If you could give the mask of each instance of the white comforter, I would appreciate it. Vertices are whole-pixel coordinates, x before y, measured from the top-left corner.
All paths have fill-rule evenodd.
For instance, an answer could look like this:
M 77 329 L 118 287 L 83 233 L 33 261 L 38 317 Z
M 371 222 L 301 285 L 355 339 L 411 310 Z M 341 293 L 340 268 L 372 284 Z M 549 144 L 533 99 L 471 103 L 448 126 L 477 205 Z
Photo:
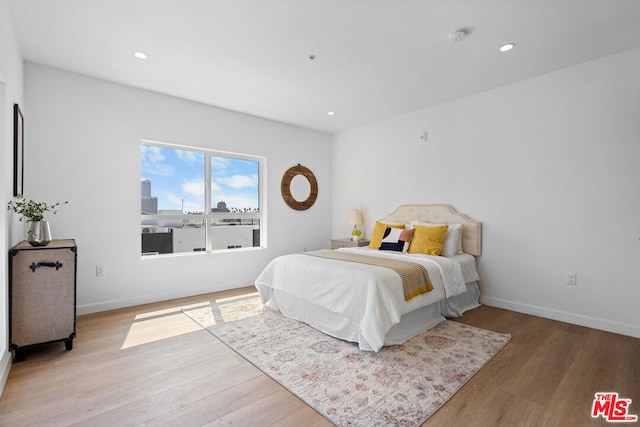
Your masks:
M 352 262 L 334 260 L 302 254 L 285 255 L 274 259 L 264 270 L 255 282 L 263 303 L 269 302 L 272 290 L 278 290 L 352 319 L 359 323 L 361 339 L 359 344 L 361 349 L 377 351 L 383 346 L 385 336 L 391 327 L 399 322 L 402 315 L 416 309 L 465 292 L 465 283 L 460 265 L 454 261 L 444 257 L 373 250 L 365 248 L 341 248 L 342 251 L 355 252 L 368 255 L 401 259 L 422 264 L 427 268 L 434 290 L 405 302 L 400 276 L 394 271 L 387 268 Z

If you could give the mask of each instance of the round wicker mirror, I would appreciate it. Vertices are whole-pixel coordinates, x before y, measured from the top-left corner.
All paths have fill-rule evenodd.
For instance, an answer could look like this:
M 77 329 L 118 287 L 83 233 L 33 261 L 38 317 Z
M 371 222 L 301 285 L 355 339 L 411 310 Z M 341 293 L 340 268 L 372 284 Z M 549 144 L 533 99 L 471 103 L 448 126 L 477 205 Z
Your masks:
M 309 209 L 316 201 L 318 192 L 318 185 L 315 176 L 311 170 L 299 164 L 290 168 L 284 173 L 281 183 L 281 194 L 286 204 L 290 207 L 295 210 L 301 211 Z M 309 192 L 308 197 L 304 200 L 298 200 L 291 194 L 291 184 L 293 179 L 298 176 L 301 176 L 307 179 L 309 186 Z

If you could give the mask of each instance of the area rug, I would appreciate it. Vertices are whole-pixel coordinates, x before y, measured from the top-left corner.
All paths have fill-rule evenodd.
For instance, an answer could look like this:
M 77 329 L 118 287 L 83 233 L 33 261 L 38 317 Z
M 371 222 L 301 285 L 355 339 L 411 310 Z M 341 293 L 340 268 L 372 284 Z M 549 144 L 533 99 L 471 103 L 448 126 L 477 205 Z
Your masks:
M 286 318 L 279 313 L 252 302 L 250 298 L 237 303 L 247 309 L 244 316 L 236 313 L 227 322 L 220 314 L 219 304 L 183 311 L 232 349 L 338 426 L 419 426 L 440 407 L 496 354 L 509 342 L 510 335 L 496 333 L 452 321 L 446 321 L 400 345 L 383 348 L 377 353 L 363 351 L 355 344 L 330 337 L 300 322 Z M 236 312 L 227 305 L 227 313 Z

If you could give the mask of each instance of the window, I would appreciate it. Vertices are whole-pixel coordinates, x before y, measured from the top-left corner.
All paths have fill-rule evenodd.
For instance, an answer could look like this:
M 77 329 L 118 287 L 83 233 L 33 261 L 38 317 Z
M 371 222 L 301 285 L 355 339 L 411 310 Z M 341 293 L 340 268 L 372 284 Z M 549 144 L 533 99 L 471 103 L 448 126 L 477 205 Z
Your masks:
M 260 185 L 266 159 L 261 157 L 193 148 L 147 141 L 143 141 L 141 147 L 141 224 L 142 256 L 178 253 L 204 252 L 261 246 L 264 222 L 260 207 L 262 194 Z

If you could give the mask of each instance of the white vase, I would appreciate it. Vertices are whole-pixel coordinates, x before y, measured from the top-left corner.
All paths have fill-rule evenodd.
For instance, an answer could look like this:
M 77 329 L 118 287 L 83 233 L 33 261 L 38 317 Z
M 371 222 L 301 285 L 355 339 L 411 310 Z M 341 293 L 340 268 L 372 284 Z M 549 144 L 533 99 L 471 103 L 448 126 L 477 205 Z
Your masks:
M 48 221 L 37 221 L 35 222 L 30 222 L 27 240 L 32 246 L 46 246 L 52 241 L 50 229 Z
M 352 241 L 357 242 L 360 240 L 360 236 L 358 235 L 352 235 Z

